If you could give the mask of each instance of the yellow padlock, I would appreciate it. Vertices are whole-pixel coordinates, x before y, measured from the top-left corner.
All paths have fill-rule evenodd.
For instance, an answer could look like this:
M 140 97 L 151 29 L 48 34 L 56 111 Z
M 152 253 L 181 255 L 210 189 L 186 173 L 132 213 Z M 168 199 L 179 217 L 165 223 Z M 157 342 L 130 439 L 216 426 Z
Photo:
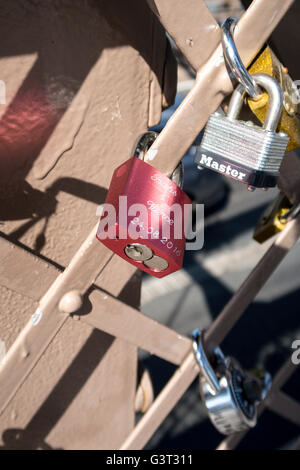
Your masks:
M 279 127 L 279 131 L 284 132 L 289 135 L 290 141 L 287 148 L 287 152 L 296 149 L 300 147 L 300 132 L 299 105 L 295 103 L 293 99 L 294 95 L 293 82 L 291 78 L 288 74 L 287 68 L 282 65 L 268 45 L 259 55 L 249 69 L 250 74 L 259 73 L 266 73 L 276 79 L 282 88 L 284 101 L 284 106 L 281 121 Z M 268 97 L 267 93 L 263 93 L 256 99 L 249 98 L 248 103 L 251 110 L 259 120 L 259 121 L 264 122 L 268 108 Z
M 255 228 L 253 239 L 260 243 L 263 243 L 284 229 L 288 220 L 284 217 L 291 211 L 292 205 L 288 198 L 282 193 L 279 193 L 277 197 L 267 208 L 262 215 Z

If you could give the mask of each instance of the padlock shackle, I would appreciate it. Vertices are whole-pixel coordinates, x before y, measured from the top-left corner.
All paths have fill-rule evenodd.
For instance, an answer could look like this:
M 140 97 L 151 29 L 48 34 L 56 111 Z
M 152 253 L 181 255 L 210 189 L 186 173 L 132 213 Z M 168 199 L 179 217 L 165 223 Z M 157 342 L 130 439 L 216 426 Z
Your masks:
M 193 333 L 193 349 L 195 357 L 200 369 L 200 371 L 206 381 L 209 385 L 213 394 L 214 395 L 218 394 L 221 390 L 220 384 L 218 379 L 211 365 L 210 364 L 203 347 L 203 332 L 196 328 Z
M 230 71 L 243 87 L 252 98 L 258 97 L 261 92 L 257 84 L 253 78 L 253 75 L 250 74 L 243 63 L 236 46 L 233 35 L 236 26 L 238 22 L 238 18 L 230 17 L 225 20 L 221 26 L 222 34 L 222 42 L 224 58 L 230 69 Z
M 141 160 L 145 161 L 146 154 L 156 139 L 159 134 L 154 131 L 149 131 L 142 134 L 139 138 L 134 148 L 133 155 Z M 183 188 L 184 178 L 184 166 L 181 160 L 170 176 L 170 179 L 181 189 Z
M 269 107 L 263 126 L 264 130 L 276 132 L 282 113 L 283 103 L 283 94 L 280 86 L 276 80 L 267 74 L 260 73 L 251 75 L 255 79 L 256 83 L 266 90 L 269 96 Z M 243 86 L 239 85 L 233 93 L 229 106 L 227 117 L 232 120 L 237 120 L 243 104 L 243 99 L 246 92 Z

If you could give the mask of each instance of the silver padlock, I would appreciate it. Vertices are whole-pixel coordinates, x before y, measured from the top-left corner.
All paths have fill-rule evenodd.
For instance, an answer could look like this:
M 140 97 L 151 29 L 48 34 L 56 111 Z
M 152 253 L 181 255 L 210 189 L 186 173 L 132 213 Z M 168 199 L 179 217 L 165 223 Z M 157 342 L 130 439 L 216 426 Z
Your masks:
M 289 141 L 288 135 L 282 132 L 276 132 L 281 117 L 283 106 L 283 98 L 282 91 L 277 81 L 267 74 L 254 74 L 252 76 L 257 84 L 267 91 L 269 98 L 269 109 L 263 127 L 259 127 L 250 121 L 246 122 L 237 120 L 242 107 L 245 90 L 243 86 L 239 85 L 234 92 L 231 99 L 227 115 L 223 115 L 219 112 L 212 114 L 209 119 L 206 126 L 204 136 L 195 156 L 195 161 L 200 169 L 204 167 L 225 175 L 248 185 L 249 191 L 258 188 L 267 188 L 276 186 L 282 161 Z
M 244 371 L 238 362 L 232 358 L 225 358 L 220 348 L 216 348 L 214 352 L 213 367 L 208 360 L 203 347 L 203 332 L 196 330 L 193 333 L 193 348 L 196 360 L 200 368 L 200 377 L 199 382 L 201 398 L 210 419 L 212 423 L 221 434 L 229 435 L 246 430 L 255 426 L 257 421 L 257 409 L 262 400 L 264 400 L 271 385 L 271 377 L 267 372 L 259 371 L 252 373 Z

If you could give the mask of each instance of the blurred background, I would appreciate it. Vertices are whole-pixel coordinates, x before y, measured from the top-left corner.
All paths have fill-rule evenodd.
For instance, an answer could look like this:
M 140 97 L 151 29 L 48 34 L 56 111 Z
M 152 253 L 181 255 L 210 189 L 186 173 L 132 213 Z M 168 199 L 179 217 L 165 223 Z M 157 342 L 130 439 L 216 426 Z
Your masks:
M 205 203 L 205 237 L 204 248 L 199 252 L 186 252 L 183 270 L 162 279 L 144 277 L 142 288 L 142 311 L 179 332 L 189 336 L 195 328 L 207 328 L 216 317 L 271 244 L 273 239 L 261 245 L 252 239 L 254 228 L 264 210 L 277 195 L 279 189 L 272 189 L 266 192 L 258 190 L 252 193 L 248 192 L 246 186 L 207 170 L 199 171 L 193 162 L 196 146 L 201 140 L 201 134 L 183 159 L 185 171 L 185 189 L 196 203 Z M 292 354 L 291 346 L 293 341 L 300 338 L 300 266 L 300 243 L 298 242 L 222 344 L 223 353 L 237 358 L 244 367 L 250 369 L 262 364 L 270 373 L 275 373 L 283 362 Z M 201 449 L 216 448 L 222 437 L 210 423 L 202 407 L 196 380 L 147 445 L 147 449 Z M 239 445 L 239 449 L 282 449 L 300 438 L 299 428 L 267 410 L 261 417 L 258 424 Z M 155 129 L 160 131 L 193 85 L 195 76 L 177 50 L 178 70 L 178 87 L 175 105 L 163 113 L 162 121 Z M 171 364 L 141 351 L 141 359 L 150 372 L 156 395 L 176 369 Z M 244 9 L 239 0 L 211 0 L 206 2 L 220 24 L 228 16 L 240 17 Z M 299 369 L 283 389 L 298 400 L 300 396 L 300 374 Z

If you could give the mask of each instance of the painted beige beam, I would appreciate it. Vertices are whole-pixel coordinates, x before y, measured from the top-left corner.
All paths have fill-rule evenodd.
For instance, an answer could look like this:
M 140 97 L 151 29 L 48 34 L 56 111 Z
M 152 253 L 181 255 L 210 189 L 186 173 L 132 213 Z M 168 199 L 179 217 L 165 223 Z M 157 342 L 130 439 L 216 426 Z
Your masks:
M 275 376 L 272 382 L 272 390 L 271 388 L 272 393 L 277 393 L 277 391 L 281 389 L 284 384 L 288 381 L 295 371 L 297 367 L 292 362 L 290 358 L 283 364 L 283 365 L 279 370 Z M 269 394 L 270 398 L 271 394 Z
M 105 293 L 96 290 L 91 293 L 89 299 L 92 305 L 92 310 L 87 314 L 81 317 L 82 321 L 111 335 L 120 338 L 141 348 L 165 360 L 177 365 L 181 364 L 188 353 L 191 349 L 191 340 L 186 337 L 150 318 L 140 312 Z
M 208 8 L 204 0 L 172 0 L 172 3 L 168 0 L 147 0 L 150 7 L 154 13 L 176 43 L 178 47 L 187 59 L 192 67 L 197 70 L 207 61 L 218 45 L 220 41 L 220 29 L 215 19 Z
M 111 335 L 117 337 L 148 351 L 176 365 L 180 365 L 191 347 L 191 341 L 185 337 L 144 315 L 135 309 L 109 295 L 95 289 L 89 298 L 92 304 L 92 311 L 88 314 L 81 317 L 82 321 Z M 38 301 L 48 285 L 52 283 L 60 272 L 53 266 L 2 238 L 0 238 L 0 285 L 4 285 L 17 292 L 28 296 Z M 122 262 L 119 257 L 114 257 L 114 261 L 109 262 L 110 272 L 118 261 Z M 19 263 L 26 267 L 26 273 L 23 277 L 24 270 L 19 274 L 17 267 Z M 98 276 L 101 286 L 105 285 L 105 277 Z M 117 271 L 123 272 L 116 265 Z M 116 285 L 120 285 L 121 279 Z M 111 285 L 111 275 L 109 281 Z
M 284 418 L 299 426 L 300 426 L 300 403 L 290 397 L 283 392 L 279 391 L 269 400 L 267 400 L 266 405 L 270 410 Z
M 141 419 L 121 447 L 121 450 L 137 450 L 143 448 L 157 428 L 158 428 L 177 402 L 178 402 L 187 389 L 199 373 L 199 369 L 195 361 L 193 354 L 189 354 L 180 367 L 179 367 L 155 400 L 146 414 Z
M 232 85 L 224 63 L 222 48 L 220 44 L 206 63 L 198 70 L 196 82 L 193 88 L 170 119 L 146 155 L 146 161 L 164 173 L 169 175 L 193 142 L 206 123 L 210 114 L 218 108 L 226 95 L 232 91 Z M 270 1 L 260 0 L 255 0 L 242 17 L 236 29 L 235 36 L 238 49 L 245 64 L 249 64 L 263 45 L 293 2 L 293 0 L 274 0 Z M 197 44 L 199 54 L 202 45 Z M 168 23 L 166 18 L 166 28 L 168 31 Z M 170 1 L 168 7 L 172 9 Z
M 8 241 L 4 238 L 0 236 L 0 285 L 26 296 L 34 300 L 38 301 L 45 292 L 50 284 L 56 279 L 60 272 L 57 268 L 36 256 Z
M 191 384 L 198 374 L 199 370 L 196 365 L 193 352 L 191 352 L 187 357 L 155 400 L 149 410 L 142 418 L 123 444 L 121 449 L 124 450 L 142 449 L 152 435 L 176 404 L 183 394 Z M 252 294 L 247 296 L 247 302 L 242 303 L 244 310 L 251 302 L 259 290 L 258 287 L 263 285 L 276 267 L 296 242 L 298 238 L 300 230 L 300 216 L 297 220 L 291 221 L 286 228 L 277 238 L 265 255 L 245 281 L 242 286 L 243 291 L 247 292 L 247 281 Z M 216 345 L 216 338 L 224 339 L 223 330 L 229 331 L 238 318 L 243 313 L 234 298 L 240 297 L 240 288 L 232 298 L 228 304 L 230 308 L 226 306 L 222 314 L 222 320 L 218 322 L 220 314 L 207 331 L 205 338 L 208 349 L 211 349 L 211 342 Z M 286 380 L 293 370 L 291 365 L 287 365 L 285 369 L 281 371 L 273 384 L 273 390 L 279 387 L 283 380 Z M 258 280 L 255 284 L 255 287 L 252 286 L 253 272 L 255 272 Z M 235 315 L 235 309 L 238 309 L 238 315 Z M 230 326 L 226 325 L 227 317 L 229 322 Z M 235 322 L 231 321 L 234 316 Z M 274 245 L 277 247 L 274 251 Z
M 0 414 L 5 408 L 17 391 L 68 317 L 68 313 L 59 312 L 58 305 L 63 295 L 70 291 L 76 290 L 83 294 L 89 286 L 90 286 L 112 257 L 112 253 L 99 243 L 95 236 L 97 227 L 96 225 L 90 234 L 77 252 L 64 272 L 60 274 L 42 298 L 39 305 L 39 309 L 26 325 L 8 352 L 0 368 Z
M 245 310 L 250 304 L 278 266 L 283 259 L 298 240 L 300 233 L 300 216 L 297 219 L 289 223 L 284 231 L 279 234 L 274 242 L 247 278 L 221 312 L 205 334 L 206 341 L 208 345 L 208 352 L 213 351 L 216 346 L 220 344 L 240 317 Z
M 222 451 L 230 450 L 234 450 L 241 441 L 247 434 L 248 431 L 245 431 L 240 433 L 234 434 L 222 440 L 221 442 L 216 449 L 217 450 L 224 450 Z

